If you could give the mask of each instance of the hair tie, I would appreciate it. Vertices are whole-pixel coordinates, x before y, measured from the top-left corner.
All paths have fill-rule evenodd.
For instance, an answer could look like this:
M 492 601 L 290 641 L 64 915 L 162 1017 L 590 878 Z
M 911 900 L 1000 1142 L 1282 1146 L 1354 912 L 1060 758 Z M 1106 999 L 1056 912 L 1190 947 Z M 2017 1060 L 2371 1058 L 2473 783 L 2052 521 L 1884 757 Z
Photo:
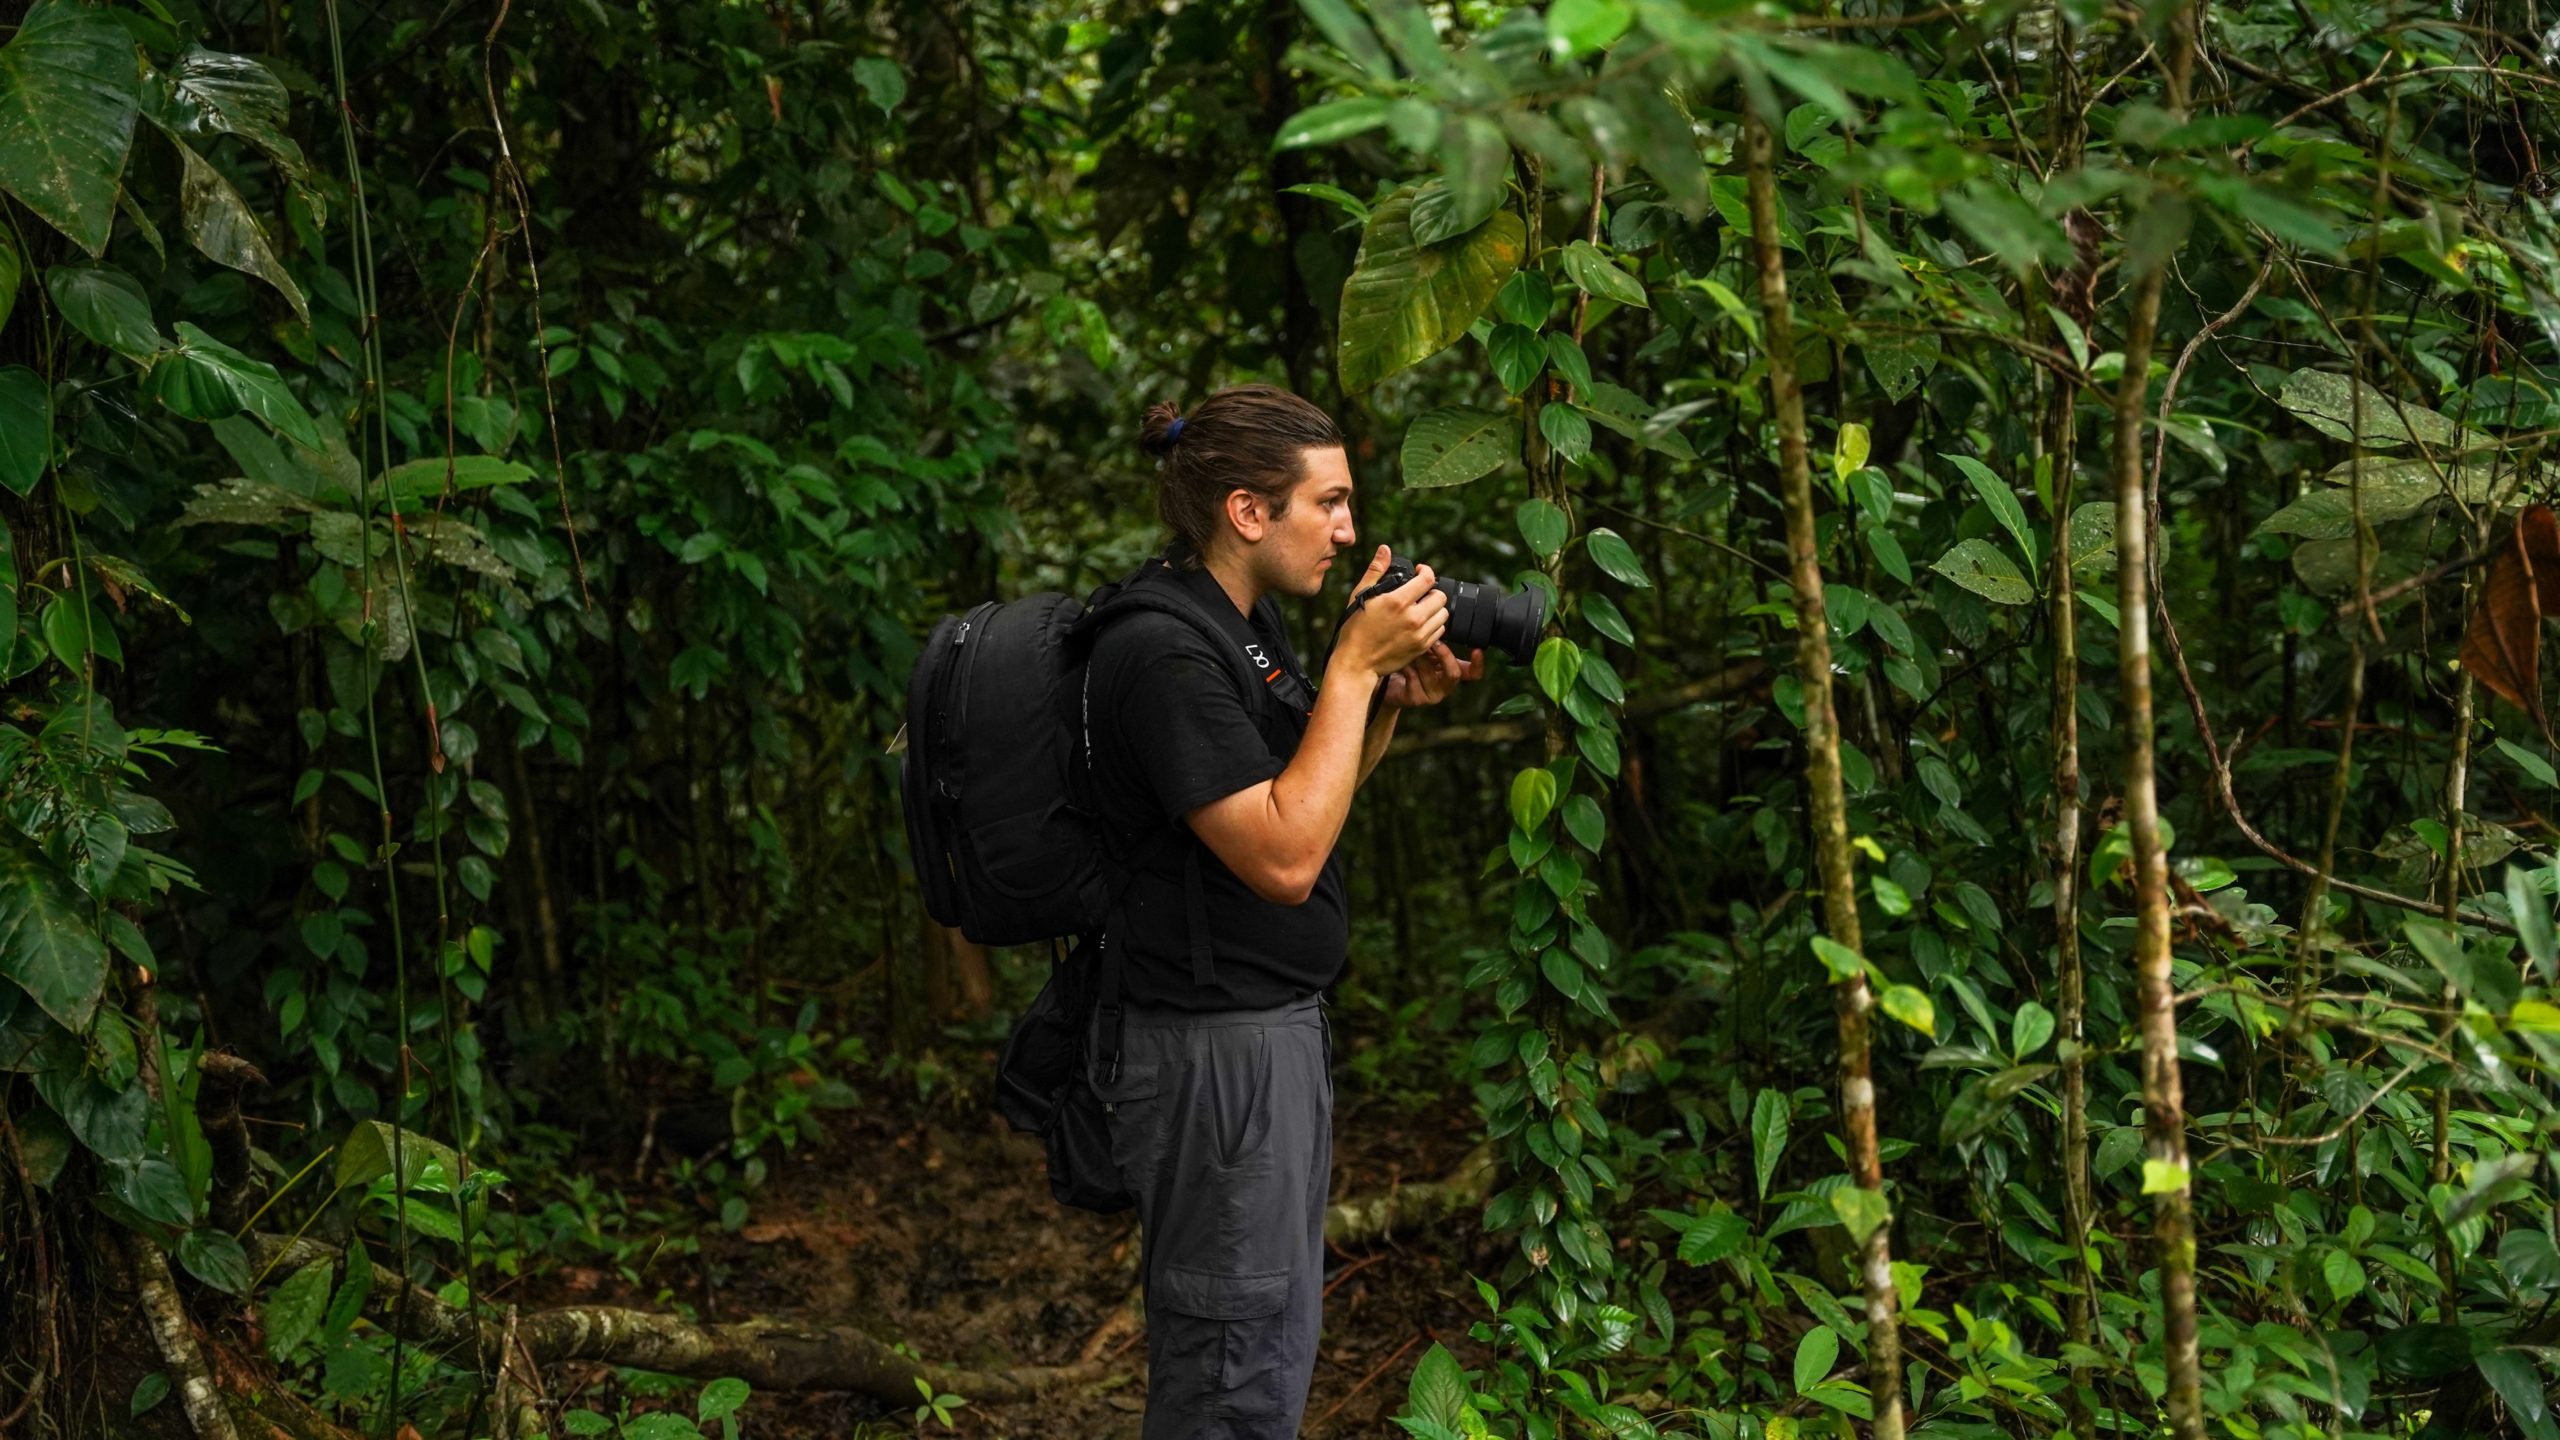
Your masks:
M 1166 433 L 1166 442 L 1169 446 L 1177 440 L 1186 422 L 1183 418 L 1177 417 L 1171 423 Z

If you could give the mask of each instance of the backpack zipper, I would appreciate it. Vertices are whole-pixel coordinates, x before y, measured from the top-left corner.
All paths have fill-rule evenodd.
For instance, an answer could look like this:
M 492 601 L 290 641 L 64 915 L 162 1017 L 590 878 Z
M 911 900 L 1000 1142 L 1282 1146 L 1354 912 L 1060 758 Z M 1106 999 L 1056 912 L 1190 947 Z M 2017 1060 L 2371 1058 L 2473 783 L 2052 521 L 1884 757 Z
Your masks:
M 957 656 L 955 683 L 959 692 L 944 716 L 943 743 L 948 748 L 965 723 L 966 704 L 977 652 L 969 652 L 963 656 Z M 953 643 L 955 652 L 964 651 L 973 631 L 980 628 L 984 617 L 996 607 L 996 602 L 983 602 L 965 614 Z M 937 779 L 937 786 L 947 799 L 956 801 L 959 797 L 948 776 Z

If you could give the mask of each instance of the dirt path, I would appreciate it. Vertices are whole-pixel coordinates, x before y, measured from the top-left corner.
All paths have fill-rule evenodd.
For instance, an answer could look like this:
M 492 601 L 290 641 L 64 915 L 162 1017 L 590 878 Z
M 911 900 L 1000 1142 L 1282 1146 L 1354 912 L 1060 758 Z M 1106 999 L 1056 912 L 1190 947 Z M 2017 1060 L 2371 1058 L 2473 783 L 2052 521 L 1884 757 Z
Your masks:
M 834 1116 L 825 1143 L 772 1159 L 773 1175 L 739 1233 L 705 1229 L 700 1283 L 685 1297 L 712 1320 L 759 1314 L 862 1323 L 935 1362 L 973 1366 L 1071 1363 L 1128 1295 L 1138 1276 L 1135 1221 L 1063 1209 L 1049 1198 L 1040 1145 L 1011 1131 L 981 1103 L 965 1096 L 894 1110 L 881 1103 Z M 1310 1440 L 1397 1433 L 1384 1419 L 1401 1401 L 1411 1366 L 1432 1337 L 1471 1357 L 1464 1331 L 1482 1309 L 1467 1278 L 1474 1237 L 1473 1224 L 1329 1259 L 1325 1331 L 1303 1433 Z M 1123 1369 L 1115 1380 L 1029 1405 L 968 1407 L 957 1413 L 958 1434 L 1031 1440 L 1136 1440 L 1145 1394 L 1143 1329 L 1126 1326 L 1108 1339 L 1103 1354 Z M 1333 1197 L 1374 1193 L 1395 1183 L 1438 1177 L 1468 1149 L 1467 1111 L 1401 1117 L 1377 1103 L 1338 1117 Z M 911 1432 L 910 1416 L 852 1395 L 757 1396 L 748 1414 L 750 1435 L 839 1439 Z

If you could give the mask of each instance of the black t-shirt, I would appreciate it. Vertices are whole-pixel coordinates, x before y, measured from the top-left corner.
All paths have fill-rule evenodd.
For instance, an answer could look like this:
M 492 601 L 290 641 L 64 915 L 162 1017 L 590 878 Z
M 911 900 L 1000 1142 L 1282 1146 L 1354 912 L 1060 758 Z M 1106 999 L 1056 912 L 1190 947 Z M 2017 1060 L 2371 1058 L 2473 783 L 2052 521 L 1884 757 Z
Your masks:
M 1307 715 L 1282 697 L 1293 681 L 1300 703 L 1311 706 L 1314 688 L 1268 605 L 1249 622 L 1208 572 L 1152 566 L 1141 583 L 1182 585 L 1225 626 L 1234 645 L 1259 647 L 1254 669 L 1284 688 L 1247 699 L 1230 664 L 1195 626 L 1175 616 L 1145 611 L 1115 619 L 1098 636 L 1087 675 L 1097 800 L 1104 817 L 1135 854 L 1196 808 L 1280 775 L 1303 733 Z M 1338 855 L 1329 855 L 1307 902 L 1280 906 L 1256 896 L 1207 846 L 1187 837 L 1140 866 L 1123 901 L 1122 990 L 1128 1003 L 1196 1011 L 1267 1008 L 1300 999 L 1333 985 L 1347 959 L 1347 904 Z M 1184 881 L 1186 852 L 1197 853 L 1215 981 L 1205 988 L 1194 982 Z

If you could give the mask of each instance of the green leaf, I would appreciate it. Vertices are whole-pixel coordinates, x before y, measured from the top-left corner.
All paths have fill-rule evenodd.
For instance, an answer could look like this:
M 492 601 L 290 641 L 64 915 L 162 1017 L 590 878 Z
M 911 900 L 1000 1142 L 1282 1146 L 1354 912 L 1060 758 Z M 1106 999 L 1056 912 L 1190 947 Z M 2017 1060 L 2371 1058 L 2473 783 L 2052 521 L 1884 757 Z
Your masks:
M 1548 360 L 1558 375 L 1571 384 L 1578 395 L 1588 395 L 1595 383 L 1589 361 L 1579 342 L 1568 332 L 1558 331 L 1544 337 Z
M 165 76 L 165 87 L 154 97 L 154 121 L 179 137 L 234 134 L 255 145 L 297 182 L 307 176 L 307 162 L 298 145 L 284 133 L 289 107 L 289 93 L 273 73 L 248 56 L 213 51 L 192 46 Z
M 1634 632 L 1618 606 L 1605 595 L 1594 592 L 1580 596 L 1578 601 L 1583 617 L 1595 632 L 1607 638 L 1632 647 L 1635 643 Z
M 1854 1241 L 1861 1243 L 1890 1218 L 1890 1205 L 1882 1193 L 1850 1184 L 1832 1191 L 1827 1198 L 1830 1207 Z
M 1512 819 L 1525 832 L 1534 834 L 1554 808 L 1557 796 L 1555 775 L 1543 768 L 1533 767 L 1521 771 L 1515 776 L 1510 788 L 1509 808 Z
M 2440 413 L 2422 405 L 2399 401 L 2365 382 L 2319 369 L 2305 368 L 2289 374 L 2278 393 L 2278 403 L 2324 435 L 2341 440 L 2361 440 L 2365 445 L 2386 448 L 2418 442 L 2432 449 L 2477 447 L 2491 443 L 2482 433 L 2461 428 Z
M 1549 404 L 1539 408 L 1539 426 L 1541 434 L 1557 453 L 1570 462 L 1578 465 L 1589 455 L 1592 441 L 1592 431 L 1588 418 L 1573 407 L 1563 404 Z
M 1646 292 L 1640 282 L 1621 269 L 1589 242 L 1577 240 L 1567 244 L 1563 259 L 1567 275 L 1579 288 L 1594 296 L 1638 307 L 1650 307 Z
M 2012 1058 L 2021 1062 L 2037 1051 L 2054 1035 L 2057 1023 L 2053 1012 L 2032 999 L 2022 1003 L 2012 1018 L 2011 1037 Z
M 1934 1038 L 1934 1006 L 1928 994 L 1914 986 L 1896 983 L 1887 987 L 1879 998 L 1879 1006 L 1887 1015 L 1926 1036 Z
M 1388 106 L 1386 101 L 1368 96 L 1320 104 L 1299 112 L 1281 126 L 1273 142 L 1275 149 L 1288 149 L 1331 143 L 1377 128 L 1385 123 Z
M 1495 377 L 1511 395 L 1518 395 L 1532 383 L 1547 363 L 1546 349 L 1539 335 L 1525 326 L 1507 323 L 1495 327 L 1487 343 Z
M 327 1305 L 333 1266 L 328 1260 L 307 1263 L 278 1285 L 263 1309 L 263 1323 L 270 1357 L 280 1362 L 317 1335 Z
M 2530 1423 L 2542 1423 L 2551 1413 L 2551 1397 L 2537 1371 L 2531 1352 L 2520 1348 L 2497 1348 L 2476 1356 L 2475 1364 L 2514 1415 Z
M 259 221 L 227 179 L 191 147 L 179 144 L 184 169 L 181 187 L 181 214 L 187 236 L 200 252 L 218 263 L 263 280 L 278 291 L 307 324 L 310 318 L 308 304 L 301 290 L 277 258 Z
M 1556 554 L 1563 546 L 1567 537 L 1568 521 L 1561 509 L 1543 498 L 1533 498 L 1522 503 L 1517 512 L 1517 522 L 1520 533 L 1536 555 L 1542 560 Z
M 1940 1123 L 1940 1143 L 1953 1147 L 1988 1131 L 2006 1112 L 2016 1095 L 2056 1069 L 2051 1063 L 2014 1066 L 1970 1081 L 1948 1106 Z
M 1604 49 L 1623 35 L 1632 23 L 1634 13 L 1620 0 L 1558 0 L 1547 11 L 1547 30 L 1555 49 L 1564 56 L 1583 55 Z
M 1665 420 L 1666 415 L 1677 416 L 1677 411 L 1658 413 L 1638 395 L 1612 383 L 1595 379 L 1583 392 L 1576 407 L 1593 422 L 1652 449 L 1682 460 L 1696 459 L 1696 453 L 1689 441 L 1676 430 L 1677 419 Z
M 2344 1301 L 2365 1289 L 2367 1276 L 2360 1262 L 2346 1251 L 2333 1249 L 2326 1252 L 2322 1261 L 2323 1277 L 2335 1300 Z M 2155 1193 L 2146 1177 L 2145 1193 Z M 2150 1162 L 2146 1162 L 2146 1176 Z
M 880 56 L 864 56 L 854 60 L 852 67 L 854 79 L 866 97 L 885 114 L 892 114 L 907 96 L 906 74 L 897 62 Z
M 2175 1193 L 2189 1187 L 2189 1172 L 2186 1164 L 2146 1157 L 2143 1162 L 2142 1193 L 2146 1195 Z
M 1763 1088 L 1755 1095 L 1750 1116 L 1750 1132 L 1757 1185 L 1756 1193 L 1759 1198 L 1766 1200 L 1770 1183 L 1788 1139 L 1789 1127 L 1788 1105 L 1784 1096 L 1775 1089 Z
M 50 391 L 37 372 L 22 366 L 0 367 L 0 485 L 22 497 L 30 493 L 47 469 L 52 448 Z
M 1399 457 L 1404 483 L 1411 488 L 1439 488 L 1469 483 L 1501 467 L 1519 448 L 1519 424 L 1516 412 L 1464 406 L 1444 406 L 1422 414 L 1408 429 Z
M 5 234 L 0 234 L 0 328 L 5 326 L 13 310 L 24 275 L 24 262 L 13 241 Z
M 91 908 L 44 853 L 12 826 L 0 825 L 0 977 L 19 985 L 50 1018 L 75 1034 L 86 1033 L 104 987 L 108 962 L 105 948 L 87 914 Z
M 1800 1394 L 1811 1389 L 1830 1373 L 1838 1357 L 1840 1346 L 1839 1336 L 1827 1326 L 1817 1326 L 1805 1333 L 1795 1354 L 1792 1369 L 1795 1389 Z
M 1587 851 L 1596 854 L 1601 851 L 1606 831 L 1605 819 L 1597 800 L 1588 794 L 1575 794 L 1566 800 L 1563 810 L 1563 823 L 1568 834 Z
M 76 672 L 84 671 L 91 656 L 122 664 L 121 644 L 107 614 L 103 611 L 104 601 L 76 593 L 63 593 L 46 606 L 41 622 L 47 644 L 60 663 Z
M 1871 452 L 1871 437 L 1867 426 L 1857 422 L 1847 422 L 1841 426 L 1833 457 L 1833 467 L 1836 479 L 1844 483 L 1850 475 L 1865 467 Z
M 137 58 L 133 38 L 109 11 L 70 0 L 46 0 L 31 9 L 8 45 L 0 48 L 0 185 L 93 257 L 101 255 L 111 233 L 119 184 L 139 107 Z
M 1678 1258 L 1688 1265 L 1702 1266 L 1726 1259 L 1738 1252 L 1749 1231 L 1743 1217 L 1719 1207 L 1684 1228 L 1677 1250 Z
M 138 283 L 123 270 L 103 265 L 69 265 L 52 267 L 46 274 L 46 287 L 66 322 L 83 336 L 128 359 L 143 359 L 156 353 L 165 343 L 153 320 L 147 299 Z
M 2071 571 L 2076 578 L 2112 573 L 2117 563 L 2115 536 L 2115 503 L 2110 501 L 2091 501 L 2073 508 L 2068 528 Z
M 314 422 L 271 365 L 253 359 L 215 339 L 190 322 L 181 321 L 175 326 L 180 342 L 154 365 L 144 391 L 184 418 L 208 422 L 246 411 L 269 425 L 277 433 L 315 451 L 322 445 Z
M 1496 311 L 1504 320 L 1536 330 L 1544 324 L 1552 307 L 1552 290 L 1544 275 L 1535 269 L 1523 269 L 1516 272 L 1506 281 L 1497 295 Z
M 2032 559 L 2038 552 L 2031 535 L 2029 520 L 2021 503 L 2010 486 L 1985 466 L 1969 457 L 1953 454 L 1942 454 L 1941 458 L 1948 460 L 1964 473 L 1995 518 L 2018 544 L 2019 553 Z
M 377 505 L 387 496 L 394 497 L 403 508 L 444 495 L 449 480 L 452 490 L 458 492 L 525 483 L 536 476 L 525 464 L 483 455 L 461 455 L 448 460 L 440 458 L 410 461 L 384 472 L 373 482 L 370 494 Z M 342 497 L 351 503 L 357 498 L 351 493 Z
M 143 1376 L 136 1384 L 129 1398 L 129 1414 L 134 1417 L 140 1417 L 160 1404 L 170 1390 L 170 1382 L 166 1372 L 156 1370 Z
M 2405 518 L 2446 493 L 2443 485 L 2431 475 L 2420 473 L 2368 474 L 2357 488 L 2321 488 L 2308 491 L 2261 522 L 2255 533 L 2290 535 L 2311 540 L 2345 539 L 2355 534 L 2354 510 L 2359 498 L 2367 525 L 2379 525 Z
M 1441 173 L 1438 184 L 1422 188 L 1414 201 L 1411 224 L 1414 241 L 1428 246 L 1462 237 L 1487 222 L 1502 199 L 1510 161 L 1510 149 L 1499 125 L 1482 114 L 1467 114 L 1444 128 L 1440 141 Z
M 1457 1429 L 1468 1406 L 1470 1388 L 1462 1368 L 1446 1347 L 1435 1341 L 1417 1365 L 1409 1383 L 1408 1404 L 1413 1415 L 1430 1423 Z
M 1829 979 L 1835 983 L 1855 978 L 1864 973 L 1864 964 L 1857 952 L 1825 935 L 1811 936 L 1810 945 L 1815 955 L 1825 966 Z
M 237 1240 L 221 1230 L 198 1229 L 189 1231 L 180 1238 L 176 1253 L 182 1265 L 200 1281 L 227 1294 L 245 1297 L 252 1287 L 253 1279 L 248 1258 Z
M 353 1127 L 340 1148 L 336 1179 L 341 1188 L 359 1189 L 393 1173 L 394 1134 L 392 1125 L 380 1120 L 364 1120 Z M 466 1161 L 450 1147 L 408 1128 L 397 1136 L 401 1165 L 397 1183 L 402 1189 L 419 1190 L 422 1182 L 440 1174 L 443 1185 L 426 1187 L 441 1190 L 459 1184 L 469 1171 Z
M 2520 994 L 2520 982 L 2511 963 L 2466 943 L 2454 927 L 2435 917 L 2415 916 L 2404 921 L 2404 932 L 2412 947 L 2452 983 L 2457 992 L 2495 1014 L 2504 1015 L 2514 1007 Z
M 1301 7 L 1320 33 L 1356 65 L 1372 75 L 1385 79 L 1394 77 L 1393 67 L 1371 28 L 1347 0 L 1300 0 Z
M 1929 567 L 1971 592 L 2000 604 L 2025 605 L 2033 601 L 2034 591 L 2013 560 L 1986 541 L 1978 538 L 1959 542 Z
M 1338 345 L 1340 377 L 1346 391 L 1360 392 L 1442 350 L 1464 335 L 1511 274 L 1518 270 L 1525 246 L 1525 229 L 1517 215 L 1501 211 L 1465 236 L 1437 245 L 1422 244 L 1411 233 L 1413 187 L 1404 187 L 1385 199 L 1370 216 L 1355 264 L 1341 295 Z
M 750 1385 L 742 1379 L 725 1377 L 713 1381 L 704 1388 L 697 1402 L 698 1418 L 707 1423 L 735 1414 L 751 1395 Z
M 1586 540 L 1586 546 L 1594 562 L 1606 573 L 1621 583 L 1637 588 L 1651 588 L 1651 582 L 1630 544 L 1612 529 L 1601 527 L 1591 531 Z
M 2497 748 L 2511 759 L 2536 783 L 2546 788 L 2560 787 L 2560 776 L 2549 761 L 2501 736 L 2495 743 Z
M 1549 697 L 1560 702 L 1571 690 L 1583 666 L 1583 655 L 1579 646 L 1563 636 L 1549 636 L 1539 645 L 1532 662 L 1533 673 Z

